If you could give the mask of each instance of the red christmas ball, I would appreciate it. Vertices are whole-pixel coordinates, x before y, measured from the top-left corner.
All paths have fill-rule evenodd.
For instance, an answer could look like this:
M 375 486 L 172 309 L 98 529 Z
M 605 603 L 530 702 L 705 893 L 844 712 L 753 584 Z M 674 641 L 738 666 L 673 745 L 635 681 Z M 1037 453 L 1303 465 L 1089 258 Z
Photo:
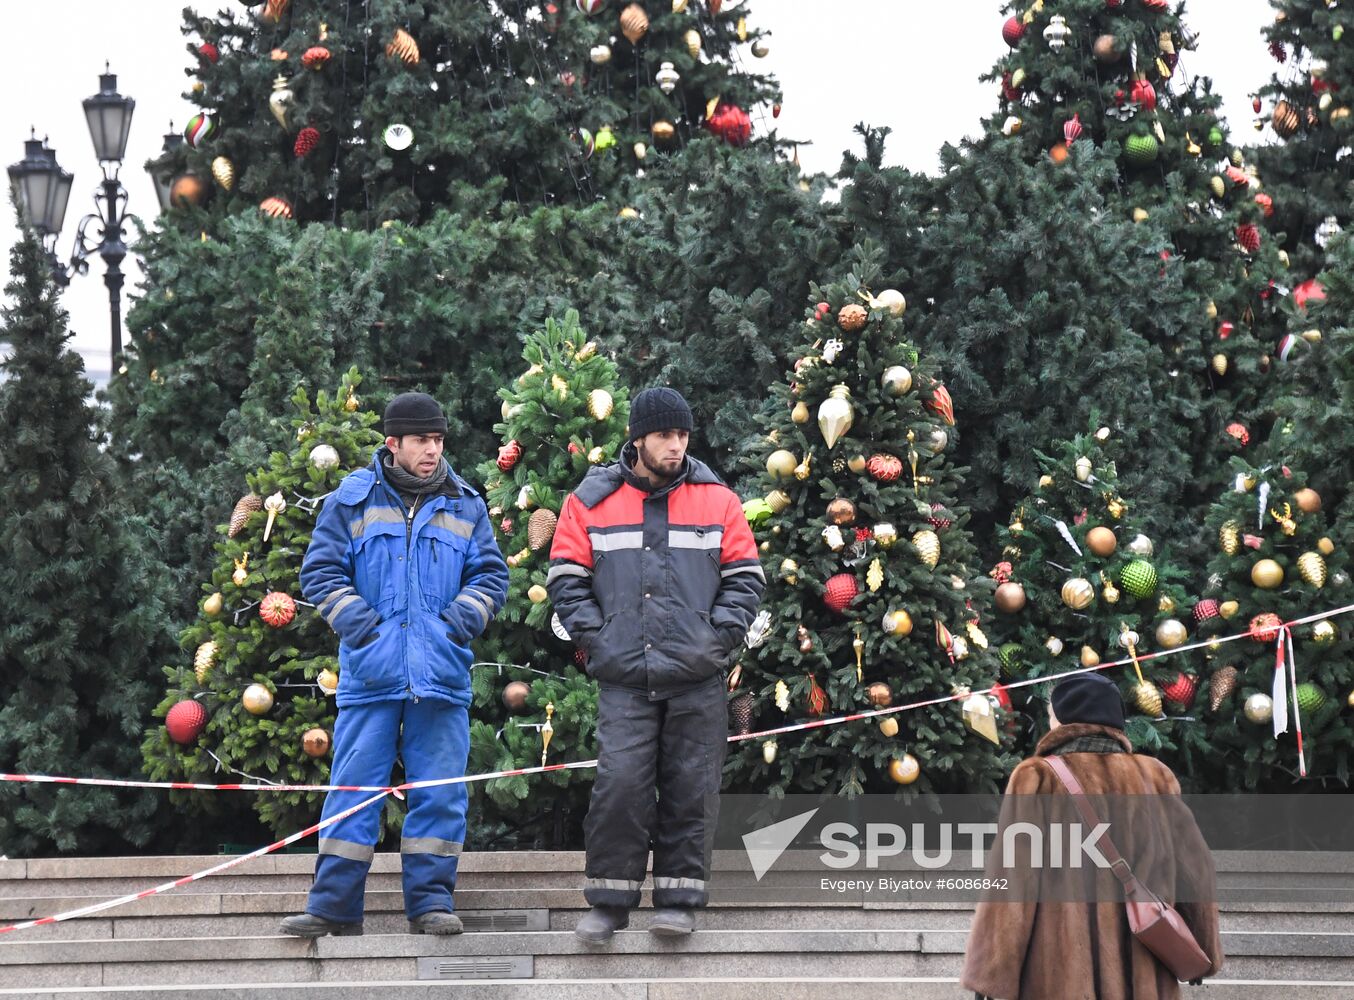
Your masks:
M 707 121 L 707 126 L 711 132 L 731 145 L 740 147 L 746 144 L 751 135 L 751 121 L 746 112 L 736 105 L 721 102 Z
M 314 70 L 320 70 L 331 58 L 331 52 L 324 46 L 314 46 L 307 49 L 302 56 L 301 60 L 304 67 Z
M 1011 16 L 1004 24 L 1002 30 L 1002 36 L 1005 42 L 1012 48 L 1016 48 L 1026 32 L 1026 28 L 1019 16 Z
M 522 455 L 522 448 L 519 442 L 514 439 L 500 447 L 496 462 L 501 471 L 507 472 L 513 469 Z
M 1261 210 L 1264 217 L 1268 218 L 1272 217 L 1274 213 L 1273 200 L 1271 196 L 1263 192 L 1255 194 L 1255 202 Z
M 1276 613 L 1266 612 L 1255 616 L 1250 623 L 1250 634 L 1254 641 L 1263 644 L 1275 642 L 1279 634 L 1279 628 L 1282 624 L 1282 620 Z
M 1255 223 L 1245 223 L 1236 227 L 1236 237 L 1238 242 L 1246 252 L 1254 253 L 1259 249 L 1261 241 L 1259 230 Z
M 204 42 L 198 49 L 198 53 L 203 59 L 212 64 L 216 64 L 219 60 L 219 50 L 217 46 L 210 42 Z
M 1193 615 L 1196 621 L 1201 623 L 1220 615 L 1220 607 L 1219 602 L 1213 599 L 1203 599 L 1196 604 L 1193 610 Z
M 1253 110 L 1257 114 L 1261 113 L 1262 103 L 1260 97 L 1254 97 L 1252 102 Z
M 1323 285 L 1317 279 L 1310 279 L 1298 285 L 1293 292 L 1293 302 L 1300 311 L 1305 311 L 1309 302 L 1315 303 L 1326 301 L 1326 292 Z
M 296 610 L 295 601 L 288 594 L 280 592 L 269 592 L 261 601 L 259 607 L 259 615 L 262 620 L 273 628 L 281 628 L 287 625 L 295 618 Z
M 881 482 L 895 482 L 902 474 L 902 462 L 898 457 L 882 453 L 876 453 L 867 460 L 867 470 L 871 476 Z
M 1188 708 L 1192 703 L 1198 686 L 1197 678 L 1180 672 L 1174 681 L 1160 688 L 1166 700 L 1184 709 Z
M 840 573 L 829 578 L 825 584 L 824 601 L 828 608 L 839 614 L 844 613 L 859 593 L 859 587 L 854 574 Z
M 582 452 L 582 447 L 575 442 L 571 441 L 568 445 L 568 452 L 571 454 L 578 454 Z
M 313 127 L 307 126 L 300 130 L 294 144 L 294 152 L 296 157 L 303 158 L 315 149 L 320 139 L 320 132 Z
M 1240 423 L 1235 422 L 1230 424 L 1226 428 L 1226 433 L 1234 438 L 1243 446 L 1249 444 L 1249 433 L 1246 427 Z
M 192 700 L 183 700 L 172 706 L 166 716 L 165 725 L 168 734 L 173 741 L 180 745 L 188 745 L 196 741 L 205 727 L 207 720 L 207 713 L 199 702 Z
M 1169 0 L 1143 0 L 1143 5 L 1149 9 L 1159 11 L 1166 10 L 1169 4 Z
M 1011 699 L 1008 692 L 1005 687 L 998 682 L 994 682 L 991 687 L 991 692 L 990 696 L 996 699 L 998 704 L 1006 711 L 1011 711 L 1013 707 Z

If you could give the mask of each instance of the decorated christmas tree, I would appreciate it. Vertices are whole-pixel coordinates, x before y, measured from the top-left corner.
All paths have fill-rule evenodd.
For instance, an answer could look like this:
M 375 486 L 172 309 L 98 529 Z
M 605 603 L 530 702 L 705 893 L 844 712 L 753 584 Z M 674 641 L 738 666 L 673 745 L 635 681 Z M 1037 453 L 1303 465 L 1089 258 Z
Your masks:
M 1276 66 L 1269 82 L 1254 98 L 1255 123 L 1266 139 L 1253 151 L 1275 208 L 1267 225 L 1291 257 L 1295 273 L 1305 280 L 1324 270 L 1329 239 L 1349 224 L 1354 215 L 1350 205 L 1350 132 L 1354 125 L 1349 104 L 1349 89 L 1354 83 L 1354 54 L 1344 40 L 1348 11 L 1325 0 L 1270 0 L 1276 16 L 1263 33 Z
M 251 779 L 269 783 L 325 784 L 336 708 L 330 699 L 338 687 L 337 640 L 326 621 L 300 596 L 299 573 L 319 506 L 347 472 L 367 464 L 381 440 L 375 414 L 363 409 L 356 392 L 362 380 L 355 369 L 348 371 L 333 397 L 321 390 L 312 402 L 303 386 L 291 398 L 292 451 L 274 451 L 267 465 L 247 477 L 247 490 L 236 503 L 216 548 L 216 565 L 209 582 L 203 584 L 198 618 L 180 634 L 181 658 L 164 668 L 169 687 L 155 714 L 165 723 L 148 731 L 142 746 L 147 773 L 155 780 L 225 781 Z M 189 808 L 215 811 L 252 808 L 275 834 L 291 833 L 315 821 L 323 797 L 317 793 L 259 793 L 252 799 L 187 795 L 181 803 Z M 387 820 L 397 826 L 399 814 L 391 800 Z
M 1188 641 L 1187 571 L 1173 563 L 1168 549 L 1146 533 L 1132 497 L 1121 492 L 1118 465 L 1129 461 L 1107 427 L 1057 443 L 1050 453 L 1035 452 L 1041 471 L 1037 485 L 1011 512 L 1009 524 L 997 530 L 1000 559 L 989 573 L 998 584 L 995 599 L 998 616 L 992 633 L 1005 679 L 1022 680 L 1178 648 Z M 1187 652 L 1110 670 L 1131 709 L 1127 732 L 1136 749 L 1185 761 L 1183 781 L 1192 773 L 1190 753 L 1203 753 L 1207 738 L 1192 713 L 1200 655 Z M 1029 704 L 1033 738 L 1046 731 L 1046 688 L 1030 685 L 1014 698 L 1018 704 Z
M 626 391 L 618 386 L 616 367 L 579 326 L 578 313 L 571 311 L 527 338 L 524 354 L 528 370 L 501 391 L 503 421 L 498 427 L 505 441 L 497 456 L 479 469 L 502 550 L 509 555 L 510 583 L 507 603 L 478 645 L 483 661 L 474 672 L 470 771 L 484 773 L 595 758 L 596 686 L 583 671 L 578 653 L 554 614 L 545 589 L 549 549 L 561 505 L 592 464 L 615 460 L 624 444 L 628 409 Z M 579 844 L 593 774 L 585 769 L 497 779 L 471 786 L 481 828 L 520 844 L 553 847 Z
M 1354 755 L 1354 732 L 1346 710 L 1354 693 L 1350 634 L 1354 625 L 1344 616 L 1290 625 L 1351 603 L 1348 546 L 1342 524 L 1328 520 L 1321 495 L 1309 486 L 1301 470 L 1284 465 L 1281 456 L 1271 465 L 1256 467 L 1237 459 L 1233 464 L 1234 486 L 1218 498 L 1206 522 L 1207 535 L 1217 547 L 1208 565 L 1205 597 L 1194 610 L 1209 635 L 1249 633 L 1246 638 L 1219 645 L 1212 653 L 1207 688 L 1210 733 L 1223 789 L 1281 791 L 1322 787 L 1338 790 L 1348 787 Z M 1282 637 L 1284 671 L 1276 671 L 1276 654 Z
M 0 376 L 0 519 L 5 543 L 0 575 L 6 597 L 0 604 L 0 768 L 9 773 L 128 778 L 137 774 L 136 732 L 155 698 L 151 657 L 163 654 L 165 575 L 152 546 L 142 543 L 149 529 L 118 490 L 114 466 L 103 451 L 81 359 L 67 344 L 70 334 L 40 239 L 28 231 L 13 248 L 0 339 L 8 345 Z M 157 833 L 157 798 L 154 794 L 106 788 L 0 783 L 0 856 L 25 857 L 56 852 L 122 852 L 147 845 Z
M 981 629 L 990 594 L 982 582 L 962 500 L 963 473 L 947 459 L 955 434 L 953 402 L 934 365 L 920 355 L 904 334 L 905 297 L 899 290 L 881 288 L 880 252 L 867 244 L 854 253 L 852 273 L 838 282 L 812 286 L 792 381 L 775 384 L 756 454 L 766 495 L 744 505 L 759 541 L 769 581 L 762 617 L 748 634 L 747 651 L 730 675 L 733 729 L 745 733 L 849 712 L 986 689 L 997 678 L 996 660 Z M 739 744 L 731 752 L 728 773 L 736 788 L 852 795 L 916 784 L 914 789 L 972 790 L 996 788 L 1005 770 L 994 701 L 982 694 L 885 718 Z

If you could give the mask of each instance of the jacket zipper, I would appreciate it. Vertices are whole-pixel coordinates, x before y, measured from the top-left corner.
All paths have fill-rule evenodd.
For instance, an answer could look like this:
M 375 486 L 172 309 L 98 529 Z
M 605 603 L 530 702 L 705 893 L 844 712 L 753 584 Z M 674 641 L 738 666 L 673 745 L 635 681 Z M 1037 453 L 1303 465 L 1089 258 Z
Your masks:
M 409 509 L 406 520 L 406 593 L 411 593 L 409 585 L 408 576 L 412 571 L 412 554 L 411 550 L 412 538 L 412 524 L 421 496 L 416 495 L 414 500 Z M 406 689 L 416 705 L 420 701 L 419 697 L 412 692 L 412 678 L 407 674 L 407 682 Z M 406 639 L 406 657 L 407 655 L 407 637 Z M 406 615 L 410 610 L 406 608 Z

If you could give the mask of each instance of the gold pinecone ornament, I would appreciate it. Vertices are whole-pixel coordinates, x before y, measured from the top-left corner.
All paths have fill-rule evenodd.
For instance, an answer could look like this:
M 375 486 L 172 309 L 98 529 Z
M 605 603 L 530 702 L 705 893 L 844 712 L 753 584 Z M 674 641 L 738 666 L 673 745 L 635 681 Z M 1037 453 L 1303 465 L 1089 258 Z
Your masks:
M 263 510 L 263 501 L 261 497 L 251 493 L 240 498 L 235 505 L 230 520 L 228 532 L 228 537 L 233 538 L 242 532 L 250 516 L 254 513 Z
M 541 508 L 533 512 L 528 523 L 528 543 L 531 550 L 536 551 L 543 549 L 551 543 L 557 524 L 557 516 L 552 510 Z
M 1305 582 L 1319 589 L 1323 587 L 1327 578 L 1327 570 L 1325 562 L 1321 555 L 1315 551 L 1308 551 L 1299 556 L 1297 563 L 1300 574 Z
M 1155 718 L 1162 716 L 1163 712 L 1163 702 L 1161 693 L 1155 684 L 1150 681 L 1145 680 L 1133 686 L 1133 701 L 1143 713 Z
M 1221 526 L 1219 534 L 1220 544 L 1224 553 L 1229 556 L 1235 556 L 1239 550 L 1240 540 L 1240 529 L 1238 523 L 1229 520 Z
M 215 661 L 217 653 L 217 646 L 215 642 L 208 640 L 199 645 L 194 658 L 194 671 L 199 684 L 205 683 L 207 675 Z
M 1215 672 L 1209 679 L 1209 705 L 1211 711 L 1217 712 L 1222 703 L 1235 691 L 1238 680 L 1238 672 L 1235 666 L 1227 665 Z
M 912 538 L 912 543 L 916 549 L 920 560 L 929 568 L 933 569 L 937 566 L 940 555 L 940 541 L 937 534 L 933 531 L 924 529 L 915 533 Z

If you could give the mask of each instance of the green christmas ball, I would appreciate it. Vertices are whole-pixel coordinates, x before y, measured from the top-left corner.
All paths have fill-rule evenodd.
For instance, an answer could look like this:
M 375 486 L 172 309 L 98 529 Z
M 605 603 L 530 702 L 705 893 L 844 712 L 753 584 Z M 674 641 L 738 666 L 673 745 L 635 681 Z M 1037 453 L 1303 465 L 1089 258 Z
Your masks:
M 1297 702 L 1299 709 L 1302 713 L 1310 714 L 1318 711 L 1326 704 L 1327 697 L 1325 693 L 1313 683 L 1306 682 L 1297 686 L 1296 693 Z
M 1152 596 L 1156 591 L 1158 580 L 1157 573 L 1153 565 L 1145 560 L 1132 560 L 1122 568 L 1120 575 L 1120 584 L 1129 595 L 1136 599 L 1144 599 Z
M 1137 166 L 1147 165 L 1155 161 L 1159 154 L 1159 144 L 1156 138 L 1149 134 L 1135 134 L 1127 138 L 1124 145 L 1125 155 L 1129 162 Z
M 757 527 L 774 517 L 774 510 L 765 499 L 758 498 L 746 501 L 742 505 L 744 514 L 751 527 Z
M 1215 125 L 1210 128 L 1208 138 L 1209 144 L 1215 147 L 1223 145 L 1224 137 L 1222 130 L 1219 126 Z
M 1020 666 L 1019 657 L 1021 648 L 1018 643 L 1011 642 L 1002 645 L 998 651 L 998 655 L 1001 667 L 1001 672 L 1004 677 L 1011 678 L 1016 677 Z

